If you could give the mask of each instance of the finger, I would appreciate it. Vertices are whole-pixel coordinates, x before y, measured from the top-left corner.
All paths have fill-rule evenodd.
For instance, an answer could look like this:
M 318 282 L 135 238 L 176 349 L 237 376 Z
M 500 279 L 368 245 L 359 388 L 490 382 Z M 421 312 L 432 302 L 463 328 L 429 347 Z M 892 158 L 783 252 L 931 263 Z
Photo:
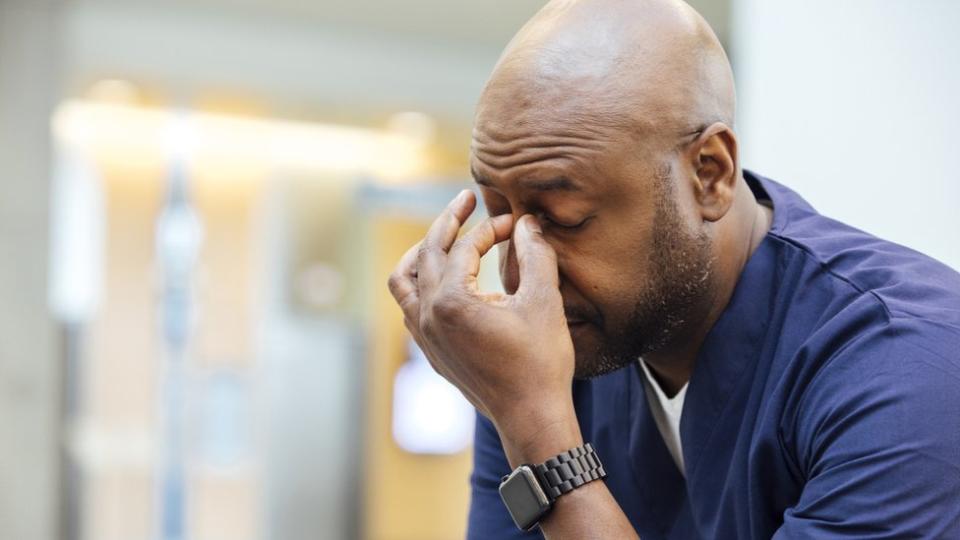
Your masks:
M 405 253 L 388 281 L 388 286 L 391 293 L 403 311 L 405 318 L 415 321 L 419 321 L 419 300 L 416 263 L 420 246 L 419 242 Z
M 459 286 L 465 285 L 471 290 L 476 290 L 476 280 L 480 267 L 481 258 L 497 244 L 509 239 L 513 226 L 513 218 L 511 214 L 502 214 L 484 220 L 455 242 L 449 253 L 447 264 L 444 274 L 445 283 L 450 283 Z
M 527 214 L 519 219 L 513 235 L 513 245 L 516 251 L 519 275 L 519 286 L 517 292 L 517 296 L 538 297 L 557 291 L 559 286 L 559 279 L 556 253 L 543 237 L 541 229 L 534 216 Z
M 456 238 L 459 231 L 463 224 L 475 208 L 476 200 L 472 192 L 464 189 L 435 220 L 428 231 L 421 246 L 417 263 L 417 271 L 419 286 L 427 290 L 432 290 L 440 280 L 444 268 L 447 253 Z

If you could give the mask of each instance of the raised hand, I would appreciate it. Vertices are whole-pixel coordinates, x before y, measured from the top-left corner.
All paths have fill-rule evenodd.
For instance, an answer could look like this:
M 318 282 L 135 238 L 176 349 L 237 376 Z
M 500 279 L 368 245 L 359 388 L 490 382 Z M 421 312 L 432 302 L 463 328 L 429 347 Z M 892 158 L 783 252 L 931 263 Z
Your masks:
M 406 326 L 429 359 L 434 369 L 462 391 L 478 410 L 493 421 L 497 427 L 509 455 L 540 438 L 543 431 L 564 423 L 567 432 L 574 416 L 571 393 L 575 353 L 566 323 L 560 291 L 556 255 L 543 236 L 534 215 L 521 216 L 515 226 L 511 214 L 489 217 L 458 239 L 458 232 L 477 204 L 472 191 L 461 192 L 433 223 L 424 239 L 405 254 L 389 280 L 389 288 L 403 311 Z M 493 245 L 512 238 L 519 269 L 519 286 L 514 294 L 484 293 L 478 290 L 477 279 L 481 258 Z

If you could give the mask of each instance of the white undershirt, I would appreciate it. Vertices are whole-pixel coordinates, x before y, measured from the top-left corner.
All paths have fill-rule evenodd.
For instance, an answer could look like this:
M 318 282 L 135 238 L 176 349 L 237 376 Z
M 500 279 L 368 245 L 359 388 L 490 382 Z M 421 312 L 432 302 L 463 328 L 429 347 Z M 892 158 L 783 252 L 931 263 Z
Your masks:
M 687 389 L 688 383 L 683 386 L 672 399 L 667 397 L 642 359 L 638 361 L 645 375 L 645 393 L 654 420 L 659 430 L 667 448 L 681 473 L 685 476 L 685 471 L 679 429 L 684 400 Z

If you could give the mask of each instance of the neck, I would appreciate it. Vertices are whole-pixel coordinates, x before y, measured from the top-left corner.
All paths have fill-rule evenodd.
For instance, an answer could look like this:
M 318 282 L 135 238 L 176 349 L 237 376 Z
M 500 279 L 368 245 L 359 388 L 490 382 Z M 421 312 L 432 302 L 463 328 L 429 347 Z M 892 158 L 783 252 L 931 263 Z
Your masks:
M 727 216 L 717 223 L 717 252 L 725 254 L 716 258 L 716 293 L 709 300 L 700 323 L 674 340 L 674 344 L 662 350 L 644 356 L 644 360 L 668 397 L 673 397 L 689 380 L 702 343 L 729 303 L 744 266 L 762 242 L 772 223 L 772 210 L 758 203 L 746 182 L 741 176 L 738 183 L 737 196 Z

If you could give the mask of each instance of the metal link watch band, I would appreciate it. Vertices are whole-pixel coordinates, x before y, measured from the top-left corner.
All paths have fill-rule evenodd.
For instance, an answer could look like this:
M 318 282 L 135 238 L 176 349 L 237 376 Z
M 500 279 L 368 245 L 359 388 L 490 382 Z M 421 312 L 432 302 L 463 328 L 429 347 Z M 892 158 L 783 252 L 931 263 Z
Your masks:
M 534 467 L 535 473 L 544 492 L 552 502 L 562 495 L 591 481 L 606 477 L 606 473 L 590 442 L 559 454 Z

